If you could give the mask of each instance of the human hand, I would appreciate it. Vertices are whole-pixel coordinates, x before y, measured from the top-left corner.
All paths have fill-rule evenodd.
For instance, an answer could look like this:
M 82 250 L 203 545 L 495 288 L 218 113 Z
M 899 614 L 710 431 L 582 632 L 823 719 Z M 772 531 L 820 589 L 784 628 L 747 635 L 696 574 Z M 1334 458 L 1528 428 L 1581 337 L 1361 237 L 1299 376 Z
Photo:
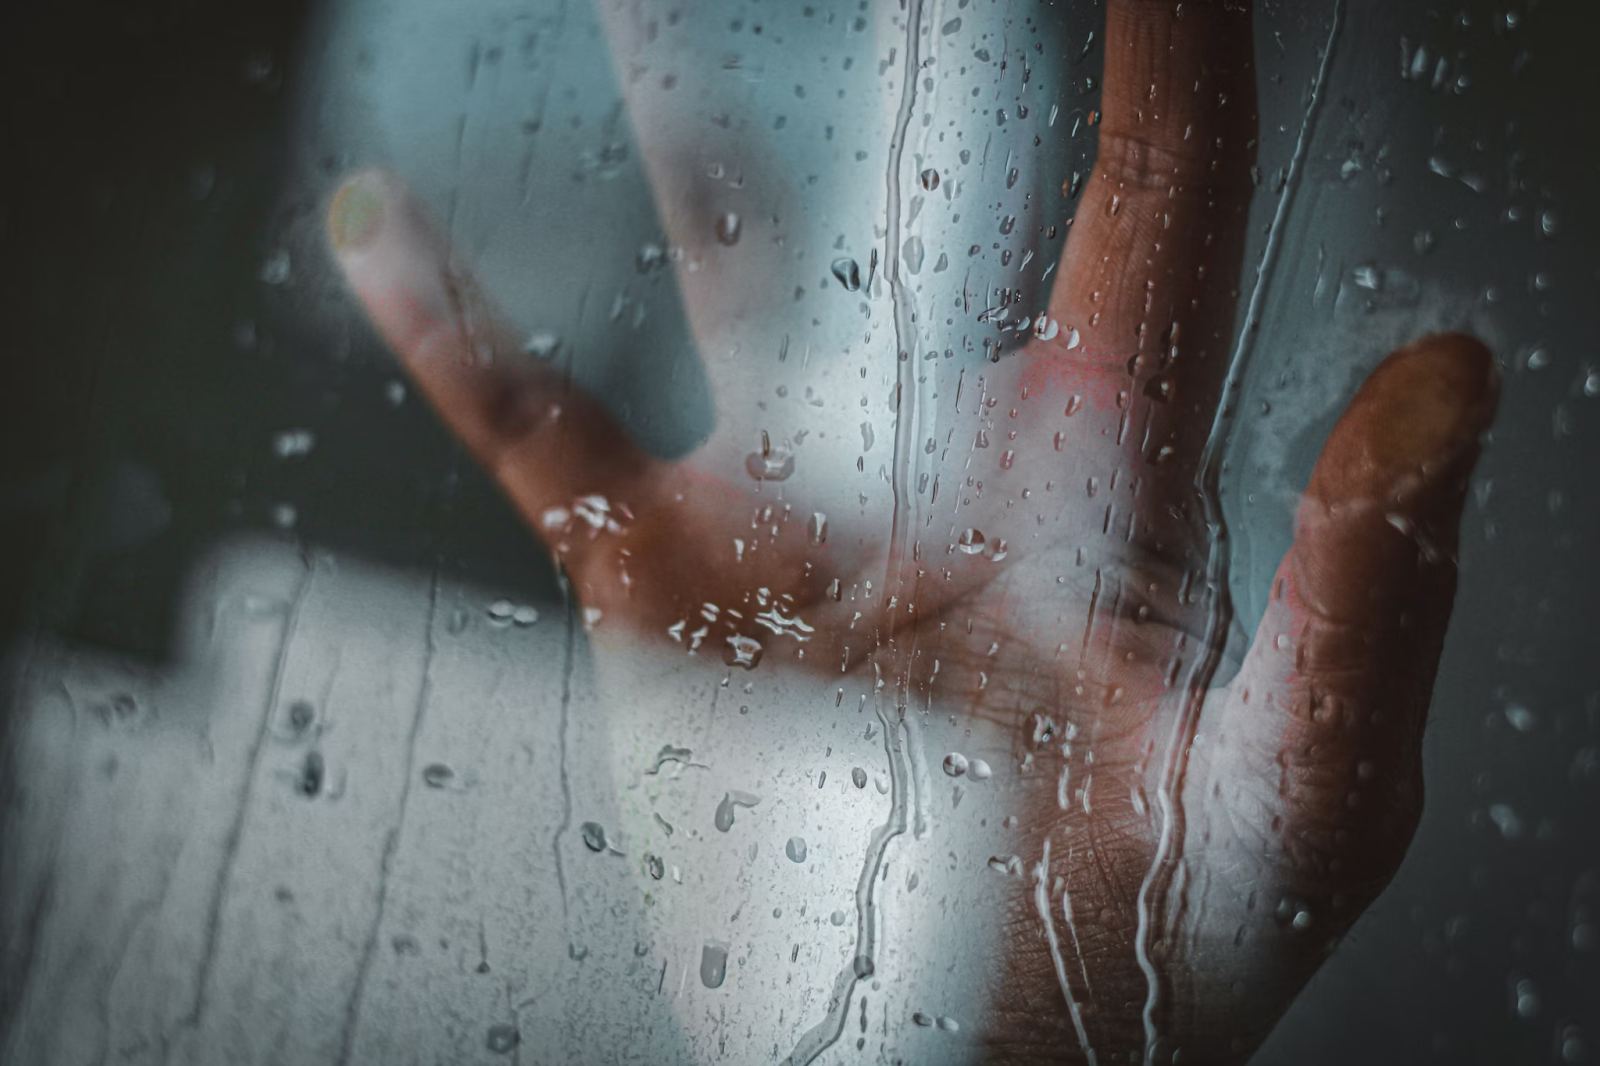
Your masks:
M 991 725 L 1016 758 L 996 773 L 1019 796 L 1021 876 L 1006 880 L 1010 979 L 990 1042 L 993 1061 L 1128 1061 L 1237 1062 L 1247 1058 L 1337 940 L 1394 875 L 1421 808 L 1420 737 L 1454 590 L 1456 531 L 1478 438 L 1493 415 L 1496 385 L 1489 353 L 1469 337 L 1430 336 L 1388 357 L 1355 396 L 1321 453 L 1253 645 L 1228 684 L 1212 686 L 1207 654 L 1209 536 L 1196 483 L 1229 362 L 1256 127 L 1249 12 L 1234 4 L 1113 0 L 1108 8 L 1100 146 L 1036 341 L 955 389 L 915 440 L 928 485 L 900 484 L 897 523 L 835 514 L 823 537 L 804 493 L 836 472 L 757 444 L 758 428 L 725 418 L 698 454 L 670 464 L 642 453 L 601 406 L 531 359 L 403 186 L 387 174 L 358 174 L 336 194 L 329 225 L 341 266 L 374 322 L 452 429 L 492 473 L 569 576 L 603 661 L 646 641 L 677 644 L 718 673 L 731 664 L 873 678 L 897 714 L 939 707 Z M 673 226 L 675 240 L 722 270 L 738 270 L 744 249 L 719 246 L 710 226 Z M 690 316 L 700 322 L 719 309 L 700 299 Z

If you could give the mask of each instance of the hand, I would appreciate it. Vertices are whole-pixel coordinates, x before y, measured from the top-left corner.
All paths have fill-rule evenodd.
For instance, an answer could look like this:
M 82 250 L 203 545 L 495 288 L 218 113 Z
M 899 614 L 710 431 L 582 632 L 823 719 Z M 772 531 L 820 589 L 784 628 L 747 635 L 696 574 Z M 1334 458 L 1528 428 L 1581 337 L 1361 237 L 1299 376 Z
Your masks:
M 1225 685 L 1207 641 L 1209 537 L 1196 484 L 1231 352 L 1256 133 L 1250 14 L 1236 3 L 1110 0 L 1098 162 L 1084 189 L 1039 338 L 944 396 L 910 446 L 929 480 L 901 478 L 900 541 L 888 520 L 814 518 L 805 493 L 846 472 L 793 457 L 737 420 L 752 406 L 724 405 L 715 436 L 687 461 L 664 462 L 642 453 L 604 409 L 522 348 L 402 184 L 381 172 L 355 175 L 335 195 L 329 227 L 340 265 L 374 322 L 451 428 L 496 478 L 564 569 L 594 628 L 597 658 L 625 656 L 639 642 L 674 642 L 719 673 L 729 664 L 813 671 L 821 683 L 867 672 L 897 715 L 938 706 L 993 726 L 1016 758 L 998 769 L 1023 809 L 1020 877 L 1006 879 L 1010 983 L 988 1044 L 993 1062 L 1244 1061 L 1327 954 L 1398 869 L 1421 811 L 1420 738 L 1454 591 L 1457 526 L 1480 435 L 1493 417 L 1497 384 L 1489 352 L 1463 335 L 1430 336 L 1388 357 L 1359 390 L 1323 448 L 1253 644 Z M 665 219 L 675 242 L 707 267 L 682 283 L 698 334 L 730 311 L 706 279 L 742 270 L 741 249 L 718 246 L 701 203 Z M 686 183 L 657 152 L 652 180 Z

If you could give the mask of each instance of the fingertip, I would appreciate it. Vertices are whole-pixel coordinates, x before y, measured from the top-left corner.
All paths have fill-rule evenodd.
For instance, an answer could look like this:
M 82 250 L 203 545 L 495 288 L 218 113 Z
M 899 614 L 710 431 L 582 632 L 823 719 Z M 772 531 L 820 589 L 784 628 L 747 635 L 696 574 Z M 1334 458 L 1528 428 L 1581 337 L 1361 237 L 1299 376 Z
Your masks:
M 1379 369 L 1394 363 L 1395 372 L 1404 374 L 1417 382 L 1424 382 L 1435 401 L 1458 412 L 1457 421 L 1461 430 L 1480 434 L 1492 421 L 1498 401 L 1500 378 L 1492 353 L 1480 340 L 1468 334 L 1451 331 L 1427 335 L 1394 352 Z
M 1449 332 L 1425 336 L 1392 353 L 1369 375 L 1331 435 L 1313 479 L 1312 494 L 1329 501 L 1358 498 L 1410 496 L 1414 490 L 1456 481 L 1475 459 L 1480 438 L 1493 419 L 1498 400 L 1499 378 L 1491 352 L 1477 339 L 1462 333 Z
M 363 170 L 352 174 L 343 181 L 331 199 L 327 223 L 327 232 L 336 252 L 342 254 L 357 251 L 374 243 L 382 230 L 386 214 L 385 206 L 389 196 L 387 175 L 377 170 Z

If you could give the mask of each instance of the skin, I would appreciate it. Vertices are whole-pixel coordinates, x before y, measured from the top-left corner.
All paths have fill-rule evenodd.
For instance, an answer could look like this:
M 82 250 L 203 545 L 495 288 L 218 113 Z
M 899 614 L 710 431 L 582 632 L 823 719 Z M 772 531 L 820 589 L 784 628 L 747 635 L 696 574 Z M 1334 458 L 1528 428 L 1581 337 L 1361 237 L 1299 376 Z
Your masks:
M 495 477 L 566 571 L 581 602 L 608 620 L 592 634 L 600 667 L 715 604 L 751 615 L 772 606 L 815 627 L 808 643 L 767 642 L 768 661 L 821 676 L 877 671 L 904 707 L 939 706 L 988 725 L 1034 773 L 1017 777 L 1028 867 L 1001 904 L 1008 963 L 986 1046 L 988 1062 L 1130 1062 L 1237 1063 L 1248 1058 L 1342 935 L 1393 878 L 1422 809 L 1421 735 L 1456 585 L 1455 549 L 1467 482 L 1497 401 L 1491 354 L 1466 335 L 1429 335 L 1386 357 L 1350 401 L 1316 464 L 1252 647 L 1217 673 L 1178 778 L 1167 777 L 1167 751 L 1205 631 L 1207 535 L 1194 482 L 1231 347 L 1257 126 L 1249 10 L 1237 3 L 1110 0 L 1098 164 L 1084 187 L 1048 313 L 1060 331 L 989 368 L 979 394 L 937 417 L 955 442 L 986 432 L 996 446 L 936 460 L 945 489 L 964 497 L 957 526 L 925 525 L 891 572 L 888 521 L 812 541 L 800 483 L 775 518 L 742 465 L 753 433 L 725 403 L 717 433 L 699 454 L 668 464 L 642 453 L 597 402 L 521 356 L 515 339 L 398 178 L 374 171 L 351 176 L 334 197 L 328 227 L 339 265 L 373 322 L 448 425 Z M 679 190 L 660 206 L 675 244 L 718 256 L 681 159 L 640 123 L 653 183 Z M 713 331 L 727 297 L 717 261 L 681 282 L 698 335 Z M 1182 813 L 1181 833 L 1169 833 L 1163 877 L 1145 887 L 1170 810 Z M 724 613 L 704 639 L 765 635 Z M 1076 920 L 1059 969 L 1044 926 L 1065 930 L 1068 906 Z M 836 578 L 847 588 L 874 580 L 877 598 L 832 598 Z M 989 550 L 969 554 L 955 545 L 964 528 L 981 529 Z

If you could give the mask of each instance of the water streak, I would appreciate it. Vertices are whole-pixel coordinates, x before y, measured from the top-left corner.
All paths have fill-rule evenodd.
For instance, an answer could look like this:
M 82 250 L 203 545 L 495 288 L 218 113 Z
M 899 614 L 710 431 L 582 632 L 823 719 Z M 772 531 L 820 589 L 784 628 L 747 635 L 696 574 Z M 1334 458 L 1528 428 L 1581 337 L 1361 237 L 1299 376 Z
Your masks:
M 1080 1008 L 1070 985 L 1058 935 L 1054 923 L 1048 898 L 1047 883 L 1049 873 L 1050 841 L 1048 837 L 1044 842 L 1042 858 L 1035 868 L 1035 883 L 1034 901 L 1036 910 L 1042 922 L 1057 978 L 1088 1066 L 1097 1066 L 1096 1055 L 1090 1043 Z M 1070 902 L 1064 905 L 1064 914 L 1071 927 Z M 1081 954 L 1076 942 L 1076 933 L 1073 929 L 1074 948 Z
M 919 68 L 923 0 L 908 0 L 906 5 L 905 42 L 900 99 L 889 147 L 886 171 L 887 207 L 885 271 L 894 311 L 897 371 L 894 455 L 891 477 L 894 505 L 884 592 L 888 603 L 880 645 L 893 639 L 898 613 L 905 609 L 916 589 L 903 587 L 909 534 L 914 525 L 914 500 L 910 491 L 917 433 L 917 377 L 911 355 L 916 346 L 914 304 L 901 276 L 902 195 L 900 185 L 904 149 L 917 99 L 916 77 Z M 901 659 L 903 671 L 897 679 L 898 700 L 876 687 L 873 707 L 882 727 L 891 780 L 889 816 L 873 831 L 856 890 L 857 933 L 855 953 L 836 978 L 825 1017 L 803 1035 L 783 1066 L 807 1066 L 839 1040 L 847 1021 L 850 997 L 856 983 L 874 971 L 877 940 L 877 884 L 887 846 L 907 829 L 907 794 L 912 785 L 907 748 L 920 749 L 920 742 L 910 737 L 904 711 L 914 648 L 907 648 Z
M 890 810 L 885 822 L 873 831 L 856 889 L 857 945 L 855 953 L 836 978 L 825 1017 L 805 1033 L 782 1066 L 808 1066 L 839 1039 L 848 1020 L 850 996 L 857 981 L 874 974 L 878 938 L 877 887 L 881 883 L 880 872 L 888 845 L 907 829 L 908 759 L 906 753 L 909 735 L 899 709 L 888 705 L 881 695 L 875 702 L 875 710 L 881 724 L 891 777 Z
M 1253 350 L 1257 327 L 1290 205 L 1299 183 L 1321 105 L 1343 19 L 1345 0 L 1335 0 L 1327 40 L 1273 219 L 1247 309 L 1195 479 L 1209 535 L 1206 581 L 1209 595 L 1204 647 L 1192 668 L 1182 692 L 1183 703 L 1174 726 L 1155 798 L 1162 823 L 1156 850 L 1137 897 L 1136 957 L 1147 982 L 1147 996 L 1143 1011 L 1144 1062 L 1152 1066 L 1160 1033 L 1156 1017 L 1161 1005 L 1161 980 L 1151 955 L 1157 917 L 1166 913 L 1166 896 L 1182 853 L 1185 824 L 1182 795 L 1188 752 L 1198 727 L 1201 707 L 1220 662 L 1234 613 L 1229 587 L 1228 531 L 1220 499 L 1220 475 L 1237 407 L 1237 394 Z

